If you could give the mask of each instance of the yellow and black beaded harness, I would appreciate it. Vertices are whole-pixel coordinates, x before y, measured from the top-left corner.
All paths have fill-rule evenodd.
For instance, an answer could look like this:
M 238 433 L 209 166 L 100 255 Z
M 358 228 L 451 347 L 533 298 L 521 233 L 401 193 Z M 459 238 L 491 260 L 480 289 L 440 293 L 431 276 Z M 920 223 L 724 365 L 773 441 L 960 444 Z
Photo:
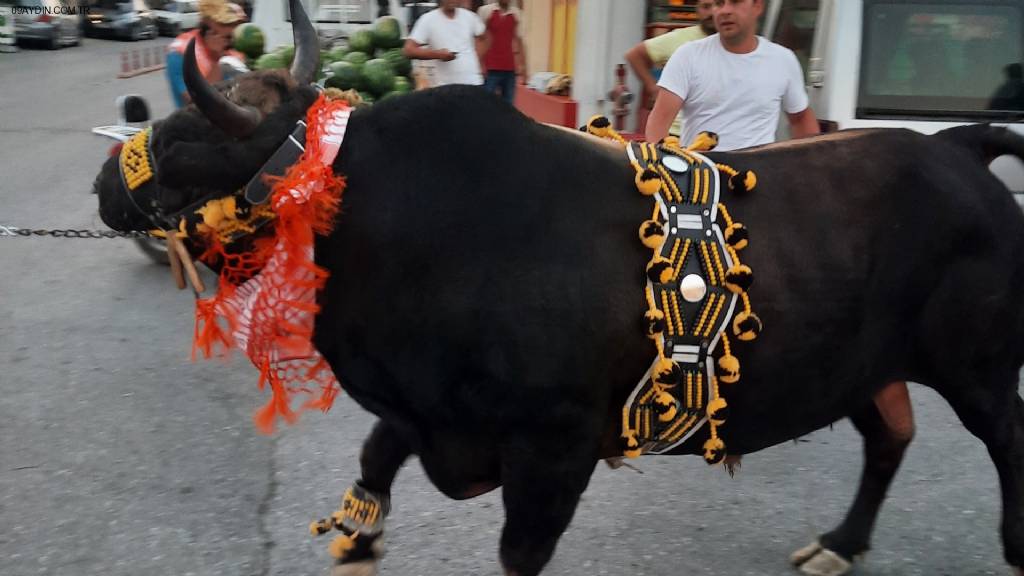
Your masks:
M 751 309 L 747 290 L 754 279 L 750 268 L 741 263 L 738 252 L 747 245 L 748 235 L 742 224 L 733 221 L 721 200 L 720 177 L 724 171 L 730 189 L 741 194 L 757 186 L 753 172 L 739 172 L 728 166 L 716 164 L 698 152 L 710 150 L 718 141 L 714 134 L 702 133 L 692 145 L 684 150 L 673 137 L 654 145 L 647 143 L 627 143 L 609 127 L 607 119 L 597 116 L 586 125 L 590 133 L 624 143 L 639 192 L 654 199 L 652 214 L 639 228 L 639 240 L 653 252 L 647 266 L 645 325 L 648 337 L 654 341 L 658 354 L 625 403 L 622 414 L 623 454 L 628 457 L 666 453 L 690 438 L 707 423 L 710 435 L 703 446 L 707 463 L 718 463 L 725 457 L 725 444 L 717 430 L 725 423 L 728 407 L 718 385 L 738 382 L 740 374 L 738 359 L 732 354 L 728 332 L 739 340 L 753 340 L 761 330 L 761 322 Z
M 252 180 L 248 186 L 229 195 L 216 198 L 205 198 L 174 214 L 165 214 L 159 200 L 159 187 L 156 181 L 156 168 L 152 150 L 152 128 L 147 128 L 135 134 L 124 143 L 118 157 L 119 172 L 122 184 L 131 204 L 157 227 L 150 234 L 161 237 L 174 230 L 178 237 L 195 237 L 214 235 L 221 243 L 226 245 L 252 234 L 274 219 L 275 215 L 264 190 L 266 185 L 262 178 L 266 174 L 279 175 L 294 162 L 303 149 L 301 143 L 305 133 L 305 122 L 299 121 L 295 130 Z M 260 193 L 253 195 L 252 189 L 258 189 Z M 250 197 L 258 197 L 257 201 L 250 201 Z

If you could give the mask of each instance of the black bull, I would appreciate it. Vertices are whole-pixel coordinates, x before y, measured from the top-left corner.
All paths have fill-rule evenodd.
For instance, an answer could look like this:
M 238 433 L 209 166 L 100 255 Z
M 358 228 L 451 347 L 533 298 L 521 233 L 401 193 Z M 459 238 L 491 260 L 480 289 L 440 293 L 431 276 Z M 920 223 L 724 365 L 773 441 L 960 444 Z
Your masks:
M 490 95 L 465 86 L 411 94 L 356 111 L 334 170 L 348 180 L 335 230 L 316 244 L 316 261 L 330 271 L 315 329 L 315 342 L 352 398 L 381 419 L 363 448 L 361 486 L 386 495 L 403 460 L 416 453 L 434 486 L 452 498 L 468 498 L 501 485 L 507 514 L 499 552 L 507 574 L 539 574 L 569 522 L 598 460 L 618 454 L 622 403 L 653 359 L 654 347 L 642 332 L 644 268 L 650 254 L 637 239 L 637 226 L 650 215 L 651 201 L 638 193 L 622 149 L 532 122 Z M 822 544 L 846 559 L 866 550 L 876 514 L 911 434 L 888 426 L 873 398 L 890 381 L 913 380 L 937 390 L 989 450 L 1002 483 L 1004 556 L 1013 567 L 1024 566 L 1024 410 L 1016 388 L 1024 356 L 1024 219 L 1011 194 L 985 167 L 999 153 L 1024 154 L 1024 141 L 1001 129 L 975 125 L 928 137 L 904 130 L 857 131 L 709 156 L 714 160 L 757 172 L 757 191 L 741 196 L 723 193 L 734 218 L 752 231 L 743 259 L 757 275 L 750 297 L 766 328 L 757 341 L 739 348 L 743 380 L 723 390 L 732 411 L 723 433 L 730 455 L 753 452 L 849 417 L 865 437 L 866 465 L 856 503 L 838 528 L 822 536 Z M 312 99 L 312 90 L 281 84 L 282 103 L 247 139 L 230 139 L 190 108 L 155 126 L 154 146 L 163 201 L 171 211 L 209 193 L 242 187 L 281 142 Z M 102 217 L 114 229 L 141 229 L 150 226 L 126 200 L 112 160 L 97 179 Z M 705 435 L 698 434 L 673 453 L 699 454 Z

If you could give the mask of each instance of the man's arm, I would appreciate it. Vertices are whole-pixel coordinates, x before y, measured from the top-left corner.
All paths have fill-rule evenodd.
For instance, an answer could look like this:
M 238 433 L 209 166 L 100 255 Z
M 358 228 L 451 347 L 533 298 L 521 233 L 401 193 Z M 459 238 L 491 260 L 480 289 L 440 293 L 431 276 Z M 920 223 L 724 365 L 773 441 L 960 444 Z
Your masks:
M 654 64 L 650 56 L 644 43 L 640 42 L 626 52 L 625 57 L 631 68 L 636 75 L 641 81 L 647 94 L 649 95 L 649 101 L 643 103 L 644 107 L 652 109 L 658 94 L 658 89 L 656 81 L 654 77 L 651 73 Z
M 820 128 L 816 116 L 811 108 L 808 107 L 802 111 L 795 113 L 787 113 L 791 134 L 794 139 L 812 136 L 820 134 Z
M 484 33 L 475 37 L 475 46 L 481 72 L 486 73 L 485 56 L 490 46 L 490 33 L 485 31 Z
M 521 82 L 526 75 L 526 66 L 527 58 L 525 50 L 525 44 L 520 36 L 516 36 L 514 41 L 516 76 L 520 78 Z
M 426 60 L 439 60 L 447 62 L 455 59 L 456 56 L 451 52 L 447 50 L 435 50 L 427 48 L 408 37 L 403 47 L 402 52 L 404 56 L 411 59 Z
M 659 92 L 652 111 L 648 118 L 645 133 L 645 137 L 648 142 L 655 143 L 669 135 L 669 130 L 673 121 L 680 111 L 684 103 L 683 99 L 671 91 L 661 88 Z

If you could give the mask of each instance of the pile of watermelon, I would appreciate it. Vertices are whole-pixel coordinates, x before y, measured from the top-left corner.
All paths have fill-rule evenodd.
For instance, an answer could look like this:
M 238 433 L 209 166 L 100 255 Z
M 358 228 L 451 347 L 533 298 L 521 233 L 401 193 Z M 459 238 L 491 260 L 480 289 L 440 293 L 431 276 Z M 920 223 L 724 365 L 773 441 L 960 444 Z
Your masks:
M 393 96 L 410 92 L 413 86 L 411 78 L 412 64 L 402 53 L 403 40 L 401 25 L 394 17 L 386 16 L 377 20 L 373 26 L 360 29 L 350 35 L 347 46 L 334 48 L 321 55 L 327 75 L 323 86 L 347 90 L 353 89 L 358 91 L 364 102 L 369 103 Z
M 364 102 L 369 103 L 396 95 L 410 92 L 414 86 L 411 78 L 412 64 L 401 52 L 404 43 L 400 22 L 393 17 L 386 16 L 377 20 L 373 26 L 360 29 L 349 36 L 348 45 L 321 51 L 320 58 L 323 67 L 317 78 L 327 87 L 358 91 Z M 235 29 L 233 42 L 234 48 L 245 54 L 248 67 L 253 70 L 289 69 L 294 58 L 294 45 L 281 45 L 268 52 L 265 51 L 265 37 L 262 31 L 252 23 L 245 23 Z

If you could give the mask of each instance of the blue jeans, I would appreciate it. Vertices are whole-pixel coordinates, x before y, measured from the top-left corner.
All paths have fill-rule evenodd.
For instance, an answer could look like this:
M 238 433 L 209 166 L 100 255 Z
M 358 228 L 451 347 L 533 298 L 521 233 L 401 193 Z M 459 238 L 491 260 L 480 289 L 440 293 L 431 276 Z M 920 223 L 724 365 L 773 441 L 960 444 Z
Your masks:
M 510 104 L 514 104 L 514 98 L 516 86 L 516 75 L 514 71 L 488 71 L 484 81 L 484 87 L 487 91 L 495 94 L 499 94 Z

